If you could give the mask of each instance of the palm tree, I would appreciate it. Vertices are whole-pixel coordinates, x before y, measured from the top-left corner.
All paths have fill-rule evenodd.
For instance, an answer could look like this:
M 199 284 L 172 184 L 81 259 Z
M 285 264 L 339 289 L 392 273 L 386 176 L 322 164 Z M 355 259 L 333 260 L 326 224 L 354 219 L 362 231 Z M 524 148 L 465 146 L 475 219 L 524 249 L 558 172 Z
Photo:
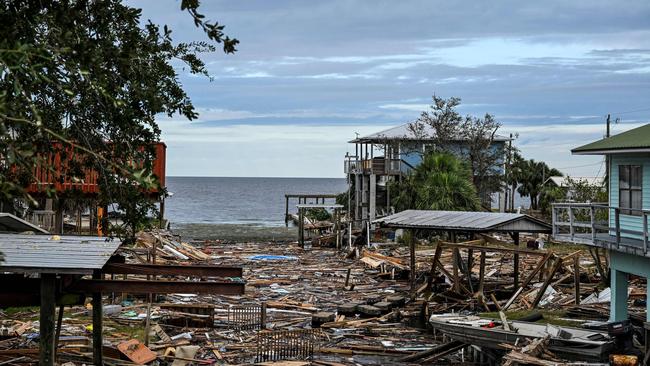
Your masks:
M 517 190 L 522 197 L 530 197 L 531 205 L 531 209 L 536 210 L 539 208 L 539 197 L 546 179 L 551 176 L 562 176 L 562 173 L 556 169 L 549 167 L 545 162 L 538 162 L 532 159 L 521 162 L 519 181 L 519 187 Z
M 471 171 L 467 164 L 450 153 L 434 153 L 426 156 L 420 164 L 403 181 L 392 186 L 395 208 L 399 211 L 407 209 L 451 210 L 460 211 L 472 211 L 480 208 L 480 201 L 472 181 Z

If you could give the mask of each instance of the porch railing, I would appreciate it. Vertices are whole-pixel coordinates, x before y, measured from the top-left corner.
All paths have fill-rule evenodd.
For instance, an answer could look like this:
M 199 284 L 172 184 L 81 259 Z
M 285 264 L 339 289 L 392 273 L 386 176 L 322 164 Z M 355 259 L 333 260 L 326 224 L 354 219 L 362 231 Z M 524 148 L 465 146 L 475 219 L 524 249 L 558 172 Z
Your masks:
M 552 234 L 555 239 L 570 242 L 605 247 L 616 250 L 627 251 L 631 248 L 637 251 L 642 250 L 644 255 L 649 252 L 648 243 L 649 239 L 648 226 L 648 216 L 650 216 L 650 210 L 623 208 L 608 205 L 604 203 L 554 203 L 552 207 Z M 627 222 L 622 224 L 621 218 Z
M 359 174 L 364 173 L 388 175 L 396 175 L 407 174 L 413 167 L 408 163 L 400 159 L 386 159 L 382 157 L 378 157 L 370 159 L 351 159 L 349 158 L 344 161 L 344 170 L 345 174 Z

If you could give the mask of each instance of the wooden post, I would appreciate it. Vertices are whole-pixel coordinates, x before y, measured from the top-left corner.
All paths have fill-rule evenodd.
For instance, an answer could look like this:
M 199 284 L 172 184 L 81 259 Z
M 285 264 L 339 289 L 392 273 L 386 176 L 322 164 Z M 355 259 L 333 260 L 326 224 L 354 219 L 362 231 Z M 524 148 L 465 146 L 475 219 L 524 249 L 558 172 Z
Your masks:
M 515 290 L 518 287 L 519 283 L 519 254 L 515 252 L 514 255 L 514 279 L 513 281 Z M 520 233 L 516 232 L 511 234 L 514 242 L 515 247 L 519 248 L 519 234 Z
M 506 311 L 515 300 L 523 291 L 525 287 L 529 284 L 538 272 L 541 274 L 544 267 L 552 255 L 552 252 L 548 252 L 542 259 L 532 273 L 528 276 L 517 290 L 507 302 L 503 307 L 503 311 Z
M 481 250 L 480 257 L 479 281 L 479 287 L 477 293 L 481 302 L 484 302 L 484 279 L 485 273 L 486 255 L 484 250 Z
M 459 269 L 458 266 L 460 254 L 459 256 L 459 249 L 457 248 L 453 248 L 452 263 L 453 261 L 453 282 L 454 280 L 453 288 L 455 292 L 460 293 Z
M 285 196 L 285 226 L 288 226 L 289 220 L 289 198 L 286 194 Z
M 643 254 L 648 254 L 648 214 L 645 212 L 642 213 L 643 217 Z
M 580 304 L 580 268 L 579 264 L 580 260 L 580 255 L 575 255 L 574 258 L 574 280 L 575 300 L 575 304 L 578 305 Z
M 350 278 L 351 274 L 351 268 L 348 268 L 347 270 L 345 282 L 344 286 L 346 289 L 349 285 Z
M 472 277 L 473 257 L 473 249 L 468 249 L 467 267 L 466 276 L 467 274 L 468 287 L 471 292 L 475 292 L 473 290 Z
M 103 314 L 102 293 L 93 293 L 92 296 L 93 329 L 93 361 L 94 365 L 103 365 L 103 354 L 102 350 L 103 346 L 103 338 L 102 334 L 103 328 Z M 93 275 L 93 279 L 101 279 L 102 275 L 96 271 Z
M 165 209 L 165 197 L 162 197 L 159 204 L 160 209 L 159 212 L 159 228 L 164 229 L 165 227 L 164 219 Z
M 557 217 L 557 208 L 553 203 L 552 205 L 552 236 L 555 237 L 555 236 L 558 232 Z
M 64 309 L 64 305 L 60 305 L 59 310 L 57 316 L 57 322 L 55 335 L 54 340 L 54 344 L 55 360 L 57 355 L 60 336 L 62 324 L 63 315 Z
M 443 243 L 438 243 L 435 251 L 430 272 L 430 275 L 428 287 L 431 288 L 433 284 L 433 279 L 435 275 L 435 271 L 437 267 L 438 261 L 441 255 L 443 247 Z
M 536 308 L 543 296 L 546 290 L 553 278 L 553 277 L 562 264 L 562 258 L 557 258 L 551 270 L 543 284 L 539 289 L 534 301 L 529 308 Z
M 39 321 L 40 325 L 39 358 L 39 365 L 44 366 L 53 366 L 55 362 L 54 342 L 55 334 L 55 307 L 56 297 L 55 293 L 56 289 L 56 275 L 49 273 L 42 273 L 40 281 L 40 316 Z
M 595 243 L 597 234 L 595 216 L 595 208 L 592 204 L 590 207 L 590 218 L 592 234 L 592 243 Z
M 335 214 L 335 228 L 336 242 L 336 246 L 337 250 L 341 250 L 341 245 L 340 224 L 340 209 L 337 208 L 334 210 Z
M 262 302 L 261 304 L 260 325 L 261 329 L 266 329 L 266 323 L 267 319 L 266 318 L 267 308 L 267 304 L 266 302 Z
M 615 209 L 614 207 L 615 215 L 615 227 L 616 243 L 618 249 L 620 246 L 621 237 L 620 226 L 620 210 L 617 206 Z
M 416 267 L 415 248 L 416 240 L 414 231 L 410 230 L 408 237 L 410 238 L 409 242 L 410 256 L 410 277 L 411 291 L 415 290 L 416 272 Z
M 569 224 L 570 234 L 571 240 L 573 240 L 575 235 L 574 218 L 574 214 L 573 210 L 571 206 L 568 207 L 569 220 Z
M 299 242 L 300 246 L 304 248 L 304 210 L 301 206 L 299 209 Z

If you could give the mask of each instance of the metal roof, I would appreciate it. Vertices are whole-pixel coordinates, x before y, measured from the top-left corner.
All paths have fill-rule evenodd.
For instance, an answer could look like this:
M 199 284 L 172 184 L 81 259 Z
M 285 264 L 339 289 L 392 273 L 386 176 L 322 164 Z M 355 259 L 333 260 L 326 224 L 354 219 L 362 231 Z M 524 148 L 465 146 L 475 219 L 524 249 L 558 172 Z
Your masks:
M 0 231 L 11 232 L 19 232 L 32 231 L 38 233 L 42 233 L 47 234 L 47 231 L 20 218 L 12 214 L 6 213 L 0 213 Z
M 580 183 L 584 184 L 588 186 L 599 187 L 605 185 L 605 177 L 579 177 L 565 176 L 567 177 L 559 176 L 552 176 L 547 179 L 544 184 L 550 182 L 554 183 L 558 187 L 566 188 L 572 185 L 572 183 Z
M 104 238 L 77 236 L 24 235 L 20 234 L 0 234 L 0 251 L 5 258 L 0 264 L 0 272 L 31 273 L 53 273 L 90 274 L 96 269 L 101 269 L 120 245 L 120 241 L 108 241 Z
M 625 132 L 584 145 L 571 150 L 573 154 L 584 155 L 593 154 L 597 155 L 600 154 L 634 152 L 643 152 L 650 151 L 650 123 L 630 130 Z
M 420 210 L 406 210 L 395 214 L 372 221 L 386 227 L 401 228 L 410 228 L 452 231 L 477 232 L 538 232 L 551 233 L 551 225 L 527 215 L 523 214 L 486 212 L 446 211 Z
M 431 126 L 427 124 L 423 124 L 421 134 L 416 135 L 409 126 L 413 123 L 411 122 L 407 123 L 365 136 L 356 138 L 348 143 L 367 142 L 382 142 L 392 140 L 403 140 L 424 141 L 433 140 L 427 137 L 433 135 L 434 132 Z M 509 137 L 498 134 L 494 136 L 494 141 L 507 141 L 511 140 Z M 461 141 L 462 139 L 458 137 L 457 141 Z
M 326 208 L 335 209 L 339 209 L 344 207 L 343 205 L 339 204 L 299 204 L 295 207 L 300 208 L 321 208 L 328 209 Z

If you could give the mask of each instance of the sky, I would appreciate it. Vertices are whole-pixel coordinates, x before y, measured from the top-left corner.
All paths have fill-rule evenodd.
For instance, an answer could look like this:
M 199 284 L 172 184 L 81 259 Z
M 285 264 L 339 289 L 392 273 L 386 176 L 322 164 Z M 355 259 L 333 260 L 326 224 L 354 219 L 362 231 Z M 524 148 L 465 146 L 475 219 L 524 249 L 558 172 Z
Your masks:
M 178 63 L 179 78 L 201 116 L 190 122 L 179 117 L 158 117 L 167 147 L 167 171 L 170 176 L 314 177 L 343 177 L 343 156 L 355 147 L 347 142 L 358 134 L 364 135 L 415 120 L 430 103 L 432 95 L 462 98 L 461 113 L 482 116 L 488 112 L 502 123 L 501 134 L 515 133 L 517 146 L 526 158 L 541 160 L 571 176 L 593 176 L 605 174 L 601 156 L 571 156 L 570 149 L 604 137 L 606 115 L 611 113 L 613 134 L 650 122 L 650 1 L 630 1 L 420 1 L 289 1 L 202 1 L 200 12 L 226 26 L 224 33 L 241 41 L 235 54 L 219 52 L 201 55 L 213 79 L 188 74 Z M 195 27 L 190 16 L 180 10 L 180 1 L 168 0 L 128 1 L 143 10 L 143 19 L 170 26 L 175 41 L 206 41 L 205 35 Z

